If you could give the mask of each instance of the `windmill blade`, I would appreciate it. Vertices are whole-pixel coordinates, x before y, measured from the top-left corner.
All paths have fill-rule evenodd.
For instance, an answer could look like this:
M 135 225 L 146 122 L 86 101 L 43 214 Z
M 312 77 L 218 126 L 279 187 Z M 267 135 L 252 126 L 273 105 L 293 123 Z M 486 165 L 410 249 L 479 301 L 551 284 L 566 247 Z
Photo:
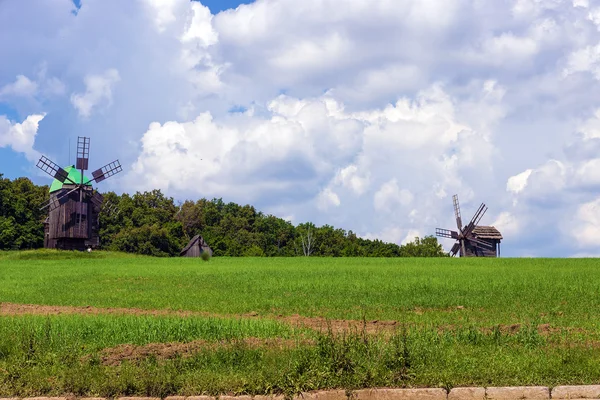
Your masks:
M 90 198 L 90 202 L 98 208 L 101 208 L 102 204 L 103 204 L 104 198 L 99 192 L 95 191 L 93 195 Z
M 77 187 L 67 192 L 62 194 L 56 198 L 52 200 L 52 199 L 44 206 L 40 208 L 40 210 L 44 210 L 44 209 L 49 207 L 48 213 L 52 211 L 61 205 L 66 203 L 68 200 L 70 194 L 79 189 L 79 187 Z
M 120 209 L 118 208 L 117 204 L 114 203 L 109 201 L 110 202 L 105 203 L 101 211 L 107 215 L 108 216 L 116 216 L 120 213 Z
M 477 244 L 481 246 L 487 247 L 491 249 L 494 249 L 495 246 L 492 244 L 475 238 L 471 236 L 466 240 L 468 240 Z
M 457 226 L 458 230 L 462 232 L 462 221 L 458 196 L 457 194 L 453 195 L 453 203 L 455 214 Z
M 77 147 L 77 151 L 76 168 L 80 170 L 87 170 L 88 168 L 89 155 L 90 139 L 87 137 L 78 137 Z
M 93 180 L 98 183 L 122 171 L 122 167 L 118 159 L 112 162 L 97 170 L 92 172 L 93 179 L 85 183 L 87 184 Z
M 440 228 L 436 228 L 436 233 L 435 231 L 436 236 L 450 238 L 454 239 L 458 239 L 459 235 L 458 232 Z
M 464 240 L 460 240 L 461 252 L 461 256 L 466 256 L 465 242 Z
M 460 246 L 459 243 L 460 242 L 456 242 L 451 249 L 449 253 L 450 255 L 454 257 L 458 251 Z
M 69 181 L 72 184 L 77 184 L 68 177 L 68 173 L 62 168 L 60 166 L 43 155 L 39 160 L 36 165 L 37 167 L 62 183 L 65 183 L 65 181 Z
M 466 236 L 470 235 L 472 231 L 477 225 L 487 210 L 487 208 L 484 203 L 482 203 L 473 217 L 463 232 L 463 235 Z

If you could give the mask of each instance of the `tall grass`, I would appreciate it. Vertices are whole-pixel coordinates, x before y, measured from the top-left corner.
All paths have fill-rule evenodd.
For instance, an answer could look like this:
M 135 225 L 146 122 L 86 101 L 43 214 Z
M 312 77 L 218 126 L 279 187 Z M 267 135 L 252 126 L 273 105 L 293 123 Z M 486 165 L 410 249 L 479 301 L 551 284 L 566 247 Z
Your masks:
M 229 319 L 193 317 L 179 318 L 175 317 L 123 316 L 94 316 L 74 315 L 52 316 L 30 316 L 0 317 L 0 358 L 18 348 L 17 344 L 27 338 L 32 341 L 43 351 L 59 351 L 85 344 L 88 349 L 95 350 L 126 343 L 141 345 L 149 343 L 184 342 L 201 339 L 211 341 L 240 339 L 249 337 L 264 338 L 288 338 L 292 336 L 293 328 L 271 320 Z
M 600 372 L 596 351 L 593 347 L 566 342 L 561 331 L 547 336 L 539 334 L 535 326 L 525 326 L 515 334 L 500 329 L 482 330 L 473 326 L 442 330 L 432 327 L 403 325 L 392 335 L 368 335 L 360 330 L 340 334 L 299 332 L 262 322 L 218 321 L 213 319 L 145 317 L 52 316 L 38 317 L 0 318 L 0 396 L 24 396 L 73 394 L 79 396 L 107 396 L 139 395 L 154 396 L 208 394 L 257 394 L 280 393 L 288 395 L 314 389 L 337 388 L 354 389 L 379 386 L 402 387 L 436 386 L 448 388 L 467 385 L 542 385 L 598 383 Z M 137 361 L 125 361 L 119 365 L 103 365 L 97 355 L 102 348 L 124 343 L 146 344 L 156 341 L 193 340 L 227 340 L 228 346 L 207 346 L 190 355 L 165 359 L 150 355 Z M 273 346 L 251 346 L 240 339 L 254 336 L 269 337 L 273 335 L 297 338 L 295 346 L 280 348 Z

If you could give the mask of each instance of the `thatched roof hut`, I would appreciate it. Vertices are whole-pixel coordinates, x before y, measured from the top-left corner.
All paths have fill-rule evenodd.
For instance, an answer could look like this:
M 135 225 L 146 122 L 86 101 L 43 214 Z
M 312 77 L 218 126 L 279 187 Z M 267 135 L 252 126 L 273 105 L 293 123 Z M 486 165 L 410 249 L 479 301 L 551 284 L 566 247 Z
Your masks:
M 503 239 L 501 233 L 493 226 L 477 226 L 473 229 L 473 233 L 476 238 L 497 240 L 499 241 Z

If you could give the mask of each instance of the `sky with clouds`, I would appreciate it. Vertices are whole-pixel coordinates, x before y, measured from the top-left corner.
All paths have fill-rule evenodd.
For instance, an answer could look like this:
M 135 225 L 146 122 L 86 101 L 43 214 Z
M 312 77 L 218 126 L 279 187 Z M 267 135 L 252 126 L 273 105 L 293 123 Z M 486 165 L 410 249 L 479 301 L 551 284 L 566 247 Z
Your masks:
M 296 223 L 311 221 L 351 230 L 364 237 L 400 243 L 433 233 L 436 227 L 454 228 L 452 194 L 459 194 L 464 219 L 470 218 L 482 201 L 490 207 L 481 223 L 498 227 L 504 235 L 503 256 L 600 256 L 600 0 L 271 0 L 212 2 L 180 0 L 73 0 L 37 1 L 3 0 L 0 4 L 0 170 L 7 177 L 28 176 L 41 185 L 51 183 L 34 165 L 41 153 L 66 166 L 72 160 L 78 135 L 91 137 L 91 169 L 119 158 L 125 171 L 101 184 L 100 189 L 131 192 L 158 188 L 178 200 L 217 197 L 255 207 Z M 454 244 L 450 239 L 440 239 L 447 250 Z

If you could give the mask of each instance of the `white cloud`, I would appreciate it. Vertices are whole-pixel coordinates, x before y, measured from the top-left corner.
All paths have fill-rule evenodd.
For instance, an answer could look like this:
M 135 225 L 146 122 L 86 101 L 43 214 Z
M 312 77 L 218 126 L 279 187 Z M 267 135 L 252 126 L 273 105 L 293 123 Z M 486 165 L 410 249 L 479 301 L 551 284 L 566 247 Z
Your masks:
M 595 110 L 593 115 L 581 124 L 580 129 L 583 135 L 583 140 L 587 140 L 599 138 L 600 140 L 600 108 Z
M 490 225 L 495 227 L 506 237 L 513 237 L 518 236 L 521 226 L 517 217 L 510 213 L 505 211 L 500 213 L 494 222 Z
M 596 247 L 600 246 L 600 198 L 596 199 L 596 200 L 583 204 L 579 207 L 575 216 L 576 223 L 571 233 L 575 241 L 576 246 L 585 248 L 586 247 Z
M 534 55 L 538 50 L 538 44 L 536 40 L 530 37 L 519 37 L 509 32 L 510 33 L 503 33 L 486 41 L 483 46 L 485 49 L 485 53 L 486 57 L 490 57 L 489 60 L 501 60 L 503 61 L 528 58 Z
M 590 10 L 588 15 L 588 19 L 590 19 L 597 27 L 600 31 L 600 7 L 594 7 L 596 8 Z
M 29 161 L 35 161 L 39 156 L 39 152 L 33 149 L 33 147 L 38 130 L 40 121 L 46 116 L 43 114 L 36 115 L 30 115 L 21 123 L 14 123 L 10 121 L 4 116 L 0 116 L 0 148 L 5 147 L 11 147 L 15 152 L 24 153 Z
M 408 190 L 400 188 L 396 179 L 392 179 L 381 186 L 374 196 L 374 207 L 377 212 L 386 212 L 390 213 L 394 212 L 395 208 L 400 208 L 409 206 L 412 202 L 414 198 L 413 194 Z
M 407 232 L 399 228 L 395 227 L 389 227 L 377 233 L 368 233 L 362 237 L 373 240 L 378 239 L 387 242 L 401 244 L 402 240 L 407 236 Z
M 416 237 L 420 237 L 421 238 L 424 236 L 420 231 L 416 230 L 409 230 L 405 237 L 404 238 L 401 242 L 403 245 L 414 241 Z
M 596 158 L 583 162 L 575 172 L 575 178 L 577 183 L 581 186 L 593 186 L 600 187 L 600 158 Z
M 339 170 L 334 180 L 334 183 L 342 186 L 349 189 L 353 192 L 358 195 L 362 195 L 368 189 L 369 185 L 369 177 L 365 175 L 359 171 L 357 165 L 351 164 L 344 168 Z
M 334 207 L 338 207 L 341 203 L 338 195 L 329 188 L 326 188 L 322 191 L 321 191 L 317 197 L 317 204 L 318 208 L 322 210 L 326 210 L 333 206 Z
M 599 144 L 598 129 L 600 125 L 600 113 L 594 108 L 587 119 L 577 123 L 578 127 L 565 146 L 566 157 L 561 161 L 552 158 L 536 167 L 510 178 L 507 183 L 507 191 L 512 192 L 515 200 L 511 210 L 501 213 L 496 223 L 522 239 L 528 235 L 518 227 L 527 226 L 527 231 L 536 230 L 546 237 L 553 247 L 568 246 L 573 248 L 574 254 L 591 254 L 597 245 L 599 221 L 595 214 L 600 186 L 600 161 L 595 150 Z M 580 249 L 588 249 L 581 253 Z
M 589 46 L 573 51 L 569 56 L 567 65 L 564 71 L 565 76 L 580 72 L 590 72 L 595 78 L 600 80 L 600 44 L 591 46 Z
M 568 176 L 570 175 L 569 166 L 558 160 L 551 159 L 542 165 L 530 171 L 527 175 L 526 183 L 520 192 L 527 197 L 540 200 L 547 199 L 562 191 L 566 186 L 568 182 Z M 509 183 L 515 183 L 514 177 L 512 182 L 509 178 L 508 188 Z M 520 174 L 522 179 L 524 174 Z
M 37 93 L 38 89 L 37 83 L 32 81 L 24 75 L 17 75 L 15 82 L 6 85 L 0 88 L 0 96 L 5 96 L 10 95 L 26 97 L 33 97 Z
M 157 28 L 159 32 L 165 31 L 168 26 L 176 22 L 177 18 L 178 11 L 182 9 L 180 1 L 174 0 L 144 0 L 153 10 L 154 14 L 154 21 Z
M 533 171 L 532 169 L 528 169 L 523 172 L 514 176 L 510 177 L 507 182 L 506 189 L 507 191 L 512 192 L 517 194 L 523 190 L 527 186 L 527 182 Z
M 71 102 L 78 111 L 81 116 L 86 118 L 90 116 L 93 108 L 103 103 L 107 105 L 112 104 L 112 91 L 114 86 L 120 79 L 119 72 L 115 69 L 108 69 L 102 74 L 92 75 L 94 74 L 87 75 L 84 80 L 86 91 L 83 93 L 73 93 L 71 96 Z
M 43 62 L 37 69 L 37 79 L 33 80 L 22 74 L 17 75 L 14 82 L 8 83 L 0 87 L 0 99 L 5 98 L 18 98 L 35 99 L 33 98 L 49 99 L 55 96 L 63 95 L 65 91 L 65 85 L 61 80 L 55 77 L 47 77 L 47 69 Z
M 484 200 L 506 234 L 504 255 L 592 253 L 572 246 L 569 217 L 599 195 L 597 161 L 600 148 L 600 82 L 599 33 L 594 2 L 559 0 L 462 1 L 351 1 L 341 6 L 338 0 L 261 0 L 213 16 L 203 4 L 186 0 L 86 1 L 74 16 L 71 0 L 61 0 L 31 8 L 21 1 L 0 1 L 0 13 L 17 16 L 0 25 L 1 37 L 19 37 L 19 41 L 0 41 L 0 53 L 7 62 L 0 64 L 1 99 L 20 116 L 49 114 L 40 144 L 50 154 L 65 146 L 62 137 L 84 133 L 92 137 L 94 158 L 118 157 L 129 172 L 113 182 L 115 190 L 139 190 L 159 188 L 178 198 L 213 197 L 253 204 L 267 212 L 294 216 L 295 220 L 329 224 L 400 243 L 416 233 L 431 234 L 436 226 L 454 226 L 451 195 L 458 192 L 465 215 Z

